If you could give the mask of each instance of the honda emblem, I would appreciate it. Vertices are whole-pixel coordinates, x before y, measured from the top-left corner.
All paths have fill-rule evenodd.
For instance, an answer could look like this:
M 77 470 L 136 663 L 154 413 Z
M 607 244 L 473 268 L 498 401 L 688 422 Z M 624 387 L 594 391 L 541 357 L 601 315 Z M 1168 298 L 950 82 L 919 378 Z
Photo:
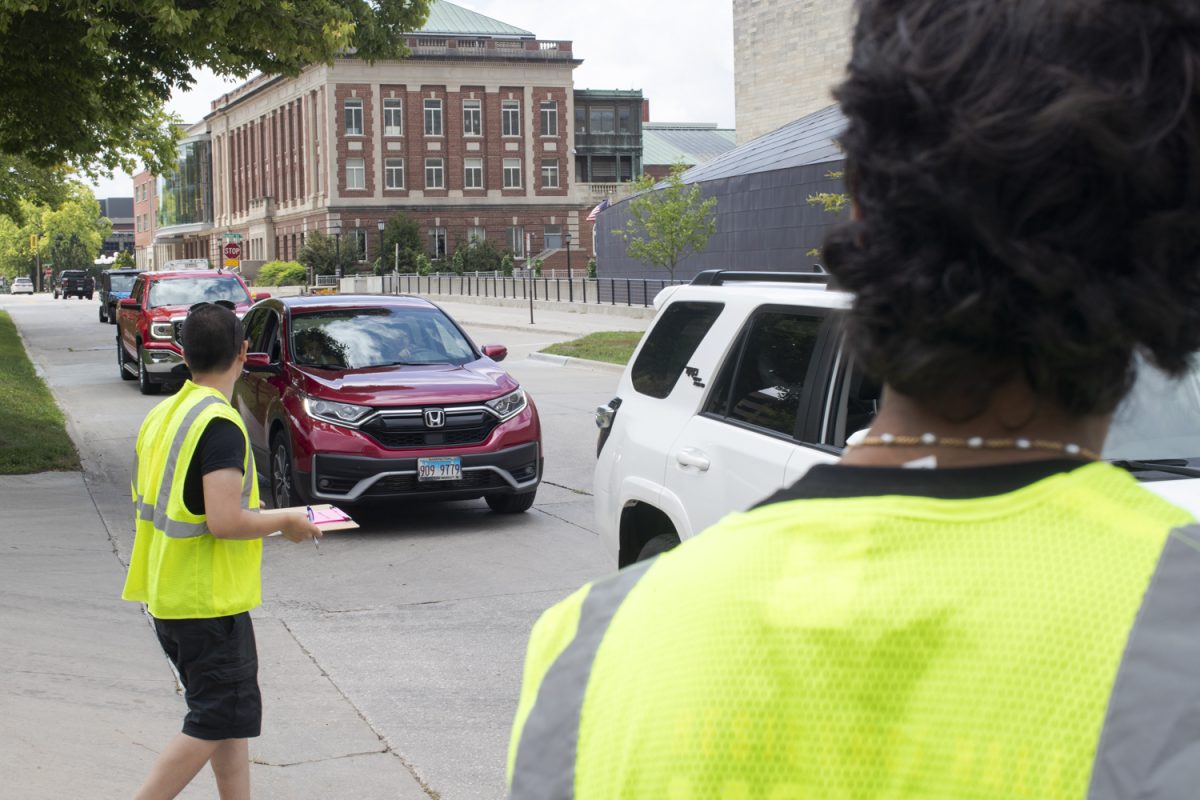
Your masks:
M 424 419 L 425 423 L 428 428 L 439 428 L 444 427 L 445 421 L 445 413 L 443 409 L 438 408 L 436 409 L 424 409 Z

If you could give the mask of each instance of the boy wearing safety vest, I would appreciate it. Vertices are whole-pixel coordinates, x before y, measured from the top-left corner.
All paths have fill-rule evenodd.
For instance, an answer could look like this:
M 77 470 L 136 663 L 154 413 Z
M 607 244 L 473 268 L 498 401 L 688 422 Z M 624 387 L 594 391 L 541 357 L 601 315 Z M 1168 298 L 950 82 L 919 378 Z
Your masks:
M 146 604 L 164 651 L 175 666 L 184 685 L 188 710 L 181 732 L 161 751 L 136 799 L 175 798 L 207 762 L 211 764 L 222 799 L 250 797 L 248 739 L 260 735 L 261 696 L 257 682 L 257 653 L 249 610 L 261 604 L 261 538 L 279 530 L 293 543 L 321 537 L 305 513 L 260 515 L 255 465 L 245 426 L 229 401 L 245 360 L 247 345 L 240 319 L 225 305 L 205 303 L 192 307 L 182 327 L 181 343 L 192 377 L 176 394 L 160 403 L 145 418 L 137 440 L 132 485 L 137 533 L 122 598 Z

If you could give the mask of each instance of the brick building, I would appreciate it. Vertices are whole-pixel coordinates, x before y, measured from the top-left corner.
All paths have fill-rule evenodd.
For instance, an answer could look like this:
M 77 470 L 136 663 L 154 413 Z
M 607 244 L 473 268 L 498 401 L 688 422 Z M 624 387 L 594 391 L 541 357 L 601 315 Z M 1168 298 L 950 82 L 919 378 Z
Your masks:
M 157 192 L 155 176 L 147 170 L 133 176 L 134 192 L 133 204 L 134 224 L 134 254 L 136 266 L 143 269 L 153 268 L 154 262 L 153 253 L 155 226 L 157 209 Z
M 430 256 L 447 256 L 460 244 L 485 238 L 522 259 L 537 254 L 551 268 L 564 261 L 563 236 L 571 235 L 573 249 L 591 250 L 591 225 L 580 224 L 590 206 L 590 194 L 575 191 L 573 71 L 578 64 L 569 42 L 539 40 L 532 33 L 440 0 L 436 1 L 424 29 L 408 36 L 411 55 L 404 60 L 367 63 L 351 56 L 307 68 L 297 77 L 259 76 L 214 100 L 206 120 L 188 130 L 181 146 L 180 169 L 137 202 L 137 215 L 150 214 L 154 264 L 173 258 L 205 257 L 218 264 L 224 234 L 241 233 L 244 259 L 250 271 L 265 260 L 294 258 L 311 232 L 337 233 L 342 247 L 357 247 L 367 262 L 379 257 L 379 223 L 401 210 L 421 223 Z
M 842 79 L 849 56 L 853 0 L 808 0 L 802 3 L 791 0 L 733 0 L 735 65 L 736 132 L 738 144 L 747 142 L 806 115 L 828 107 L 833 102 L 831 90 Z

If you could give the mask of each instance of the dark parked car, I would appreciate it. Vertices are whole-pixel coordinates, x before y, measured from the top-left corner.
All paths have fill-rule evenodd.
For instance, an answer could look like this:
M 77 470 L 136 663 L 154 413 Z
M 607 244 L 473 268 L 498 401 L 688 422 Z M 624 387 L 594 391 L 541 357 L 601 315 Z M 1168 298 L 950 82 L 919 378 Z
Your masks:
M 60 296 L 65 299 L 72 296 L 92 300 L 94 295 L 95 279 L 85 270 L 64 270 L 59 276 L 54 292 L 55 300 Z
M 133 283 L 140 271 L 136 269 L 127 268 L 108 270 L 101 273 L 99 292 L 100 297 L 99 316 L 99 321 L 103 323 L 116 324 L 116 305 L 119 300 L 129 297 Z
M 244 317 L 250 356 L 235 389 L 234 403 L 245 421 L 260 470 L 268 472 L 274 504 L 281 507 L 313 502 L 348 504 L 370 500 L 413 498 L 456 500 L 483 498 L 495 512 L 519 513 L 531 508 L 543 472 L 540 421 L 533 402 L 510 375 L 498 366 L 508 351 L 499 344 L 478 348 L 453 319 L 432 303 L 417 297 L 325 296 L 269 299 L 256 304 Z

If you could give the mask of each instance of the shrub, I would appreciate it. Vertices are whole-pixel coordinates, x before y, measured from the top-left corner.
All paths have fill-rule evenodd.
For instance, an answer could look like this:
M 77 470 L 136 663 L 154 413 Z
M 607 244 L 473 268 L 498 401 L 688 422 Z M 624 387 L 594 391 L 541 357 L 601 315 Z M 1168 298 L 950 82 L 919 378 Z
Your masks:
M 307 281 L 307 270 L 305 266 L 295 261 L 277 261 L 268 262 L 261 267 L 256 278 L 255 283 L 262 286 L 282 286 L 305 285 Z

